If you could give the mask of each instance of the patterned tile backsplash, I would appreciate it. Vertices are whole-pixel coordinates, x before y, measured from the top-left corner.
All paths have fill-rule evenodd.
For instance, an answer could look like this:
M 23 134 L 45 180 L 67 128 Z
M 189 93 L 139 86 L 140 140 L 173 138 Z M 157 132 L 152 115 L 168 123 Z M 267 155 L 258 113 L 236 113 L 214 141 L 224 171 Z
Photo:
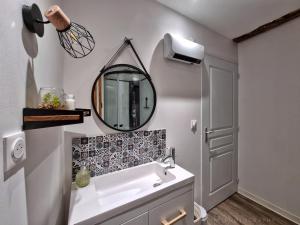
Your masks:
M 100 136 L 89 137 L 73 138 L 72 143 L 72 151 L 73 157 L 72 164 L 72 178 L 74 179 L 77 172 L 82 164 L 85 164 L 91 172 L 91 176 L 99 176 L 111 172 L 135 166 L 153 161 L 165 156 L 166 146 L 166 129 L 161 130 L 145 131 L 139 131 L 123 133 L 111 134 Z

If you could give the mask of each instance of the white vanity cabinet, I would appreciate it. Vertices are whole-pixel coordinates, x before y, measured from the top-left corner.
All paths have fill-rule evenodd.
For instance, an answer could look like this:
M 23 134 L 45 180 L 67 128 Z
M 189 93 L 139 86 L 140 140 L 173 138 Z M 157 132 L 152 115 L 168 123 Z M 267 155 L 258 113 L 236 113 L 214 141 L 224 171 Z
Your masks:
M 194 185 L 194 175 L 177 165 L 173 168 L 166 171 L 165 165 L 157 162 L 153 162 L 145 164 L 93 178 L 87 187 L 74 189 L 71 194 L 68 225 L 193 225 Z
M 117 216 L 97 225 L 193 225 L 193 221 L 194 213 L 193 206 L 194 198 L 193 185 L 191 184 L 179 189 L 174 191 L 170 193 L 155 200 L 149 202 L 134 209 L 130 210 L 123 214 Z
M 191 191 L 189 192 L 184 194 L 161 205 L 149 211 L 149 225 L 192 225 L 193 223 L 193 205 L 194 197 L 192 192 Z

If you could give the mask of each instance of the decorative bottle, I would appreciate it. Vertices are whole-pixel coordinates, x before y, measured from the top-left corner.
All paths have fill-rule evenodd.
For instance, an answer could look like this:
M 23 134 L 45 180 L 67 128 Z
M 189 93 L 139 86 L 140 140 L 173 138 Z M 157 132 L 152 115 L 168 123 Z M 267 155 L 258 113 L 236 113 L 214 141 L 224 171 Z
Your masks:
M 78 187 L 82 188 L 83 187 L 87 187 L 85 186 L 89 185 L 90 181 L 90 172 L 86 167 L 84 164 L 79 171 L 77 173 L 75 178 L 75 182 Z

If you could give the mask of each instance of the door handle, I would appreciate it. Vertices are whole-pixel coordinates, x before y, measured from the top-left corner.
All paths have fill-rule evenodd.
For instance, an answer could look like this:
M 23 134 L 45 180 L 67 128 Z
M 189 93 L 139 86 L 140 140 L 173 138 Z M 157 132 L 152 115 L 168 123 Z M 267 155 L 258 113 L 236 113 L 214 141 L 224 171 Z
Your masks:
M 208 130 L 208 128 L 205 128 L 205 141 L 207 144 L 208 140 L 208 135 L 214 132 L 213 130 Z
M 161 224 L 164 225 L 172 225 L 174 224 L 185 217 L 187 214 L 185 210 L 184 209 L 180 209 L 179 211 L 179 215 L 170 221 L 168 221 L 165 219 L 161 220 Z

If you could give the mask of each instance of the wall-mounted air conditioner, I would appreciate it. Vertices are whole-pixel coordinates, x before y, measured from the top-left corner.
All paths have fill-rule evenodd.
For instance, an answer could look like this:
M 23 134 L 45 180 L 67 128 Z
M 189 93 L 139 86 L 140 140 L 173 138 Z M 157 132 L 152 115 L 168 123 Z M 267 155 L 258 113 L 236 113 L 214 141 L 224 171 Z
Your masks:
M 201 45 L 195 42 L 185 39 L 181 37 L 177 36 L 168 33 L 164 35 L 164 56 L 169 59 L 183 62 L 193 64 L 193 63 L 200 64 L 204 57 L 204 46 Z

